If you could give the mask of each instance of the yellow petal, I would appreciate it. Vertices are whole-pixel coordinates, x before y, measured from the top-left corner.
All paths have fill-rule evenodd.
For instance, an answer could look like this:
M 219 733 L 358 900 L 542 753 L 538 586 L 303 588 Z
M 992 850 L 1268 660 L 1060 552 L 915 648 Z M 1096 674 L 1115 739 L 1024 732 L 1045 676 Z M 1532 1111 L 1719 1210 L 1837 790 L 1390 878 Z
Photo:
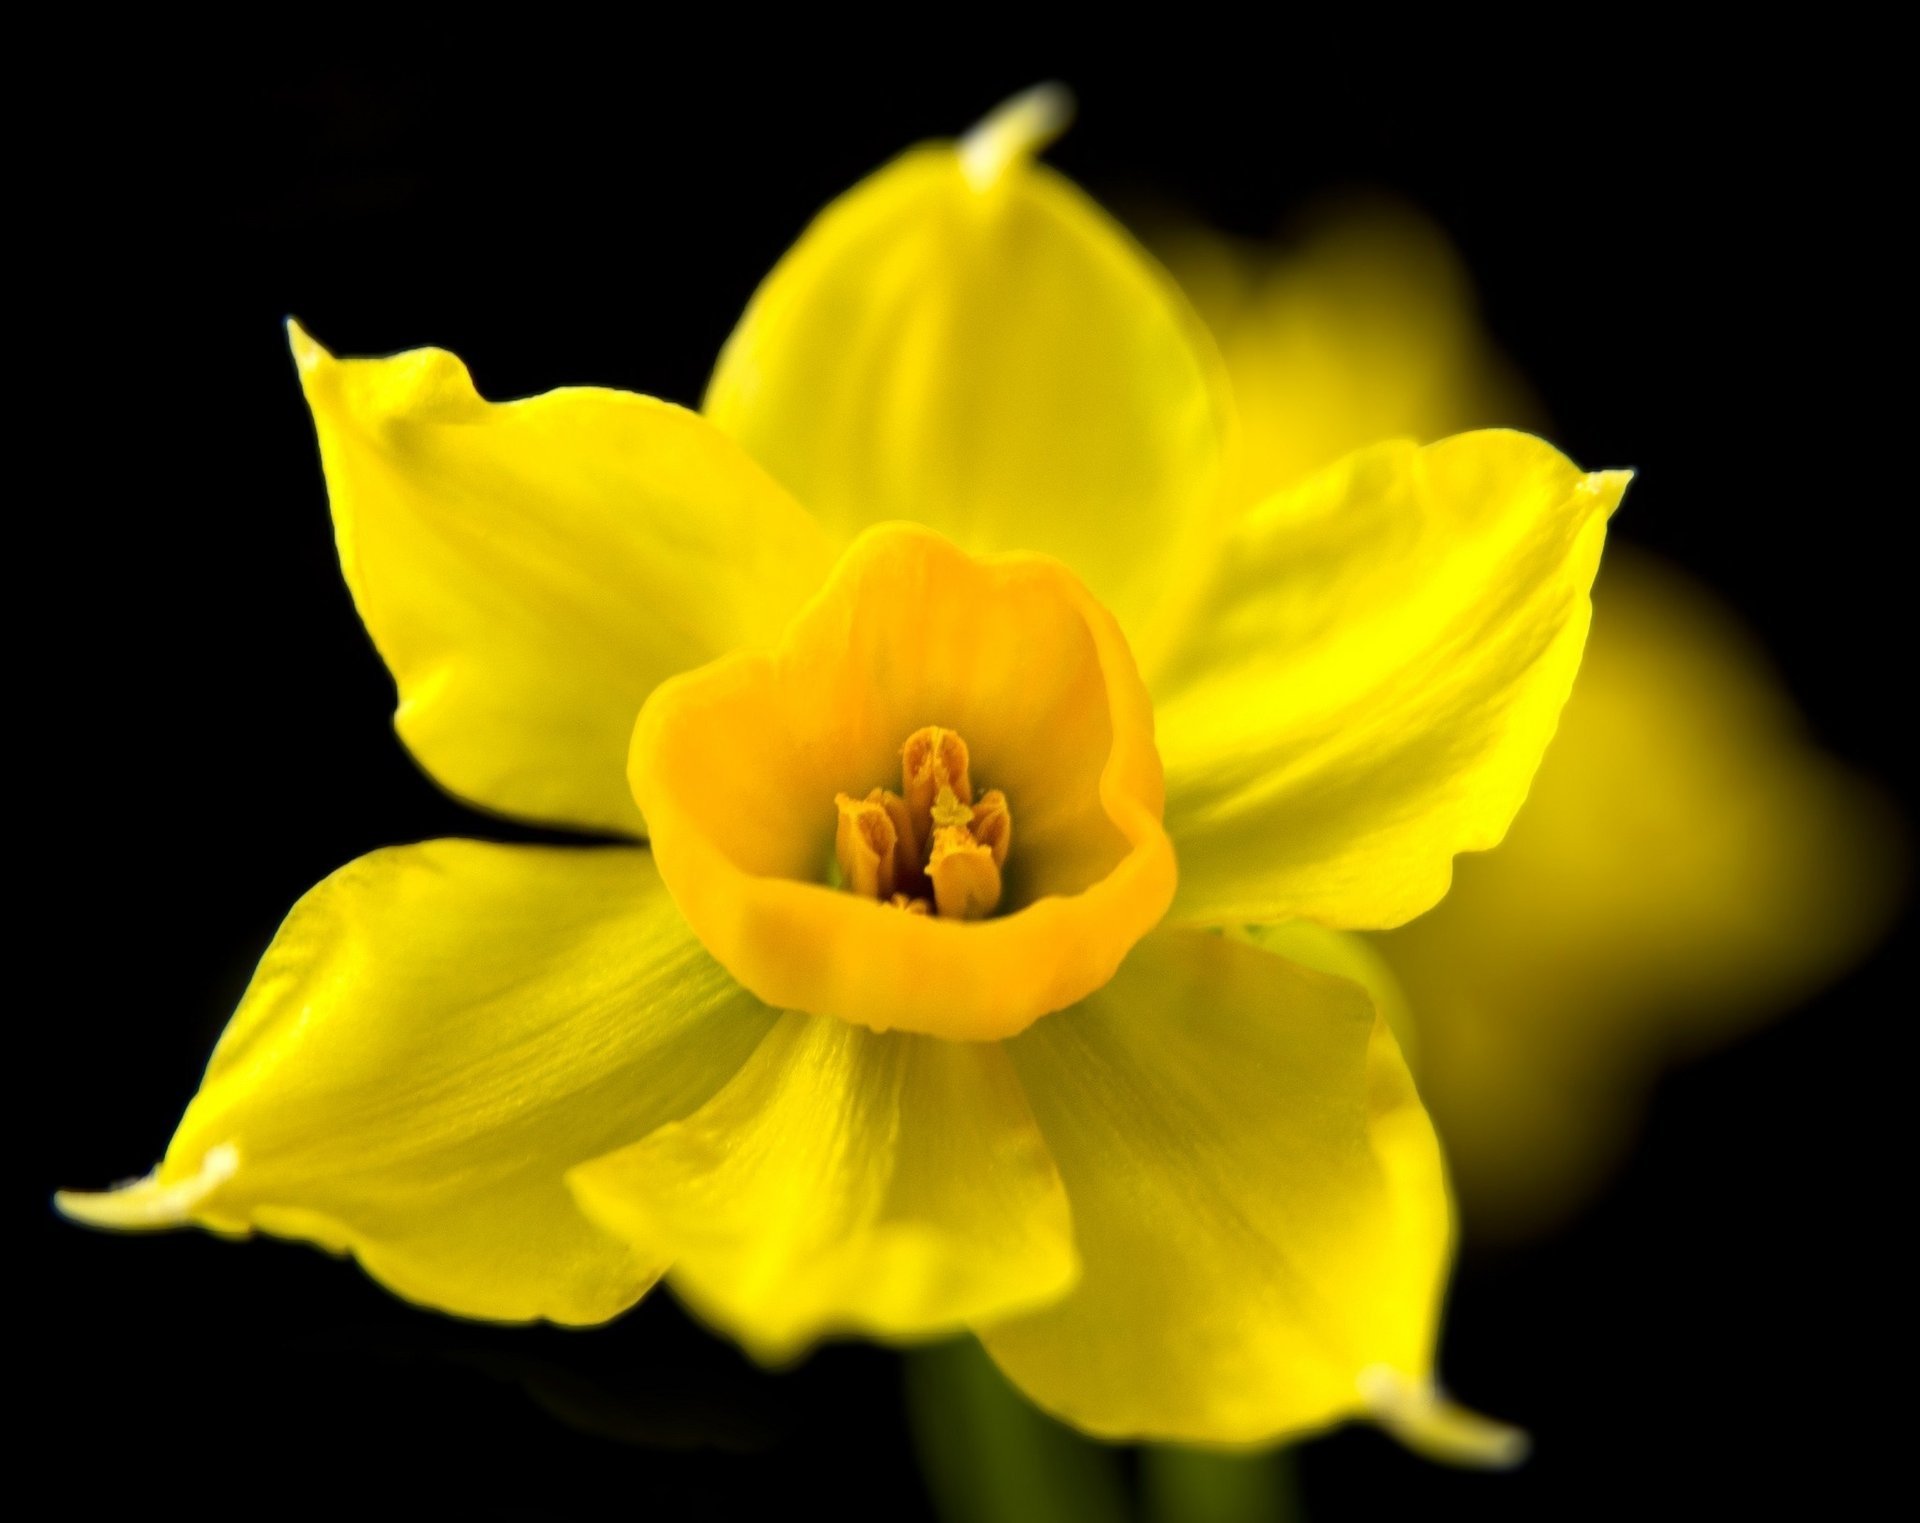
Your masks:
M 1521 802 L 1579 664 L 1605 526 L 1626 485 L 1626 473 L 1584 474 L 1546 443 L 1522 434 L 1493 431 L 1458 436 L 1424 448 L 1394 443 L 1363 451 L 1248 513 L 1234 529 L 1184 642 L 1153 680 L 1168 793 L 1168 826 L 1179 847 L 1183 877 L 1174 917 L 1208 925 L 1304 919 L 1347 928 L 1391 927 L 1424 911 L 1445 893 L 1454 854 L 1495 846 Z
M 1453 1159 L 1470 1228 L 1490 1236 L 1515 1236 L 1551 1225 L 1580 1201 L 1624 1147 L 1652 1074 L 1676 1057 L 1699 1051 L 1797 1003 L 1871 945 L 1898 900 L 1903 834 L 1889 805 L 1815 745 L 1748 634 L 1701 589 L 1660 563 L 1614 551 L 1599 581 L 1593 638 L 1559 730 L 1510 837 L 1496 853 L 1462 863 L 1453 891 L 1431 915 L 1377 942 L 1406 985 L 1422 1035 L 1422 1086 Z
M 760 287 L 722 354 L 704 404 L 708 417 L 740 442 L 829 526 L 845 535 L 887 518 L 930 524 L 972 551 L 1036 550 L 1068 562 L 1136 635 L 1183 555 L 1208 528 L 1219 485 L 1227 404 L 1209 343 L 1169 280 L 1123 231 L 1071 184 L 1030 159 L 1052 121 L 1019 102 L 963 142 L 913 149 L 824 210 Z
M 579 1213 L 563 1183 L 566 1170 L 695 1109 L 724 1084 L 775 1021 L 692 941 L 643 851 L 507 847 L 452 840 L 374 852 L 327 878 L 295 906 L 263 959 L 155 1176 L 119 1194 L 63 1197 L 62 1208 L 80 1220 L 112 1227 L 204 1226 L 223 1233 L 267 1232 L 353 1253 L 374 1277 L 406 1298 L 457 1314 L 499 1320 L 605 1321 L 639 1299 L 665 1262 L 643 1245 L 605 1234 Z
M 1329 929 L 1310 922 L 1293 921 L 1275 924 L 1232 928 L 1227 932 L 1301 966 L 1358 984 L 1370 994 L 1377 1012 L 1386 1020 L 1411 1070 L 1419 1076 L 1418 1025 L 1396 973 L 1374 937 Z
M 1165 930 L 1142 942 L 1114 982 L 1080 1006 L 1041 1022 L 1007 1045 L 1068 1190 L 1084 1272 L 1080 1285 L 1055 1307 L 982 1330 L 989 1352 L 1021 1389 L 1054 1414 L 1103 1437 L 1244 1443 L 1295 1435 L 1369 1410 L 1360 1377 L 1375 1365 L 1426 1379 L 1450 1247 L 1449 1214 L 1438 1149 L 1391 1035 L 1358 987 L 1302 969 L 1243 942 L 1199 932 Z
M 578 387 L 501 405 L 483 401 L 457 357 L 424 349 L 381 360 L 336 360 L 293 324 L 292 344 L 317 429 L 344 571 L 359 611 L 400 689 L 396 728 L 417 759 L 447 789 L 480 807 L 538 821 L 634 835 L 644 829 L 624 781 L 624 757 L 635 714 L 658 681 L 727 651 L 769 641 L 822 577 L 831 557 L 817 526 L 739 450 L 697 415 L 647 397 Z
M 1308 225 L 1302 238 L 1286 245 L 1242 242 L 1188 228 L 1163 241 L 1169 266 L 1219 343 L 1240 421 L 1236 501 L 1255 502 L 1354 451 L 1384 440 L 1407 438 L 1424 444 L 1468 429 L 1531 424 L 1539 414 L 1523 383 L 1483 333 L 1467 273 L 1440 230 L 1409 206 L 1371 199 L 1328 209 Z
M 862 535 L 772 654 L 731 657 L 665 684 L 649 699 L 634 733 L 630 769 L 662 875 L 699 938 L 733 974 L 767 1003 L 868 1025 L 972 1040 L 1002 1037 L 1096 989 L 1164 913 L 1176 881 L 1172 849 L 1160 827 L 1161 785 L 1149 704 L 1118 625 L 1063 566 L 1031 556 L 974 559 L 927 530 L 893 524 Z M 998 791 L 1020 834 L 1007 858 L 998 915 L 973 921 L 912 914 L 826 886 L 842 793 L 857 799 L 900 776 L 902 743 L 928 725 L 958 731 L 971 749 L 973 784 Z
M 766 1361 L 786 1361 L 823 1334 L 855 1331 L 893 1338 L 922 1338 L 1054 1298 L 1076 1273 L 1066 1196 L 1002 1047 L 869 1032 L 837 1020 L 796 1014 L 787 1015 L 730 1085 L 697 1113 L 569 1176 L 590 1216 L 641 1245 L 657 1245 L 672 1258 L 671 1283 L 684 1299 Z

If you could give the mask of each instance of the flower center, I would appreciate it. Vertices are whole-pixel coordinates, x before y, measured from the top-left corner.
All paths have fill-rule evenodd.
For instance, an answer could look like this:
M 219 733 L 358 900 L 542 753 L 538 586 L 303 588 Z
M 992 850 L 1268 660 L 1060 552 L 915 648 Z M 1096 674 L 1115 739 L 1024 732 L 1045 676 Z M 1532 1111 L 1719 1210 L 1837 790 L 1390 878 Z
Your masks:
M 975 801 L 967 745 L 955 731 L 929 725 L 911 734 L 901 749 L 901 792 L 875 788 L 863 799 L 837 793 L 836 855 L 843 889 L 911 913 L 963 920 L 985 919 L 998 907 L 1002 894 L 1002 871 L 1010 849 L 1011 819 L 1004 794 L 992 789 Z
M 1109 981 L 1129 950 L 1166 915 L 1178 874 L 1162 821 L 1165 794 L 1149 698 L 1117 623 L 1058 562 L 1027 555 L 975 558 L 925 528 L 892 523 L 867 530 L 846 549 L 828 581 L 771 650 L 739 652 L 664 682 L 646 699 L 631 742 L 630 775 L 661 878 L 706 951 L 767 1006 L 959 1041 L 997 1041 L 1081 1000 Z M 1020 851 L 1013 856 L 1010 803 L 1020 810 Z M 912 609 L 909 645 L 903 644 L 902 609 Z M 1005 792 L 987 792 L 975 767 Z

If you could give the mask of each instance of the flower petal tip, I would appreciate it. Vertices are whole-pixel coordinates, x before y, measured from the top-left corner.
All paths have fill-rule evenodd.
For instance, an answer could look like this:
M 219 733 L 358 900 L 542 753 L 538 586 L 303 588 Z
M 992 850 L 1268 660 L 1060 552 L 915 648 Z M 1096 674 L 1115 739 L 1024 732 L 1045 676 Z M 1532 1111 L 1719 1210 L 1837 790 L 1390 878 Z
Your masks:
M 1071 91 L 1058 82 L 1045 82 L 1020 93 L 993 110 L 961 139 L 958 148 L 962 169 L 974 190 L 983 192 L 992 187 L 1015 164 L 1032 158 L 1063 133 L 1074 115 L 1075 102 Z
M 1616 469 L 1589 473 L 1581 480 L 1578 490 L 1596 499 L 1603 507 L 1605 515 L 1609 517 L 1618 509 L 1626 491 L 1637 473 L 1631 469 Z
M 1385 1366 L 1376 1366 L 1363 1372 L 1359 1380 L 1362 1397 L 1370 1417 L 1407 1448 L 1432 1460 L 1457 1466 L 1489 1470 L 1509 1470 L 1517 1467 L 1527 1459 L 1532 1443 L 1526 1431 L 1480 1415 L 1451 1401 L 1431 1379 L 1417 1379 Z
M 322 363 L 330 357 L 327 351 L 313 339 L 295 318 L 290 316 L 284 321 L 290 348 L 297 367 L 304 374 L 310 374 L 319 368 Z
M 123 1231 L 162 1230 L 188 1224 L 196 1207 L 238 1170 L 239 1154 L 230 1143 L 210 1149 L 193 1175 L 167 1183 L 161 1182 L 158 1171 L 102 1192 L 60 1191 L 54 1197 L 55 1208 L 70 1220 L 91 1227 Z

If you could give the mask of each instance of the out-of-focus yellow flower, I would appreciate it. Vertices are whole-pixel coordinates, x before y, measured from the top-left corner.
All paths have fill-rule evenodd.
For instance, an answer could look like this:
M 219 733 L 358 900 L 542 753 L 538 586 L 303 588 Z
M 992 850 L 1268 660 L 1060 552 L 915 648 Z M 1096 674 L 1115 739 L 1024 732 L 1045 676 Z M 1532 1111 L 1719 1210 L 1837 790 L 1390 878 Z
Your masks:
M 1245 512 L 1224 502 L 1231 403 L 1203 334 L 1162 274 L 1076 188 L 1032 162 L 1058 117 L 1046 92 L 1017 101 L 959 144 L 916 148 L 824 211 L 753 298 L 697 415 L 645 398 L 587 389 L 492 405 L 444 351 L 342 362 L 293 329 L 355 602 L 399 685 L 398 731 L 434 777 L 482 807 L 650 843 L 565 850 L 444 841 L 374 853 L 313 889 L 278 933 L 155 1175 L 64 1208 L 98 1225 L 274 1232 L 350 1253 L 401 1295 L 474 1318 L 597 1323 L 631 1306 L 663 1272 L 703 1316 L 775 1362 L 836 1331 L 910 1340 L 971 1327 L 1022 1391 L 1093 1434 L 1254 1442 L 1368 1414 L 1416 1444 L 1463 1459 L 1511 1459 L 1515 1438 L 1436 1395 L 1431 1352 L 1452 1233 L 1437 1146 L 1392 1035 L 1364 992 L 1216 928 L 1309 917 L 1347 928 L 1400 924 L 1442 895 L 1454 854 L 1496 842 L 1521 800 L 1578 664 L 1605 526 L 1626 478 L 1583 473 L 1540 440 L 1501 431 L 1367 450 Z
M 1895 898 L 1899 831 L 1878 796 L 1813 746 L 1758 650 L 1728 614 L 1679 572 L 1615 545 L 1600 576 L 1587 658 L 1526 805 L 1499 850 L 1460 861 L 1447 899 L 1415 923 L 1366 942 L 1303 926 L 1258 931 L 1261 944 L 1370 985 L 1395 1023 L 1446 1146 L 1470 1230 L 1497 1238 L 1544 1227 L 1575 1206 L 1629 1140 L 1648 1084 L 1661 1066 L 1793 1005 L 1871 943 Z M 1337 214 L 1288 252 L 1187 231 L 1166 240 L 1172 265 L 1217 333 L 1241 410 L 1253 486 L 1270 491 L 1324 465 L 1363 438 L 1438 438 L 1461 427 L 1532 421 L 1538 410 L 1480 329 L 1466 279 L 1439 233 L 1410 210 L 1374 205 Z
M 1580 1202 L 1627 1146 L 1656 1072 L 1795 1005 L 1866 949 L 1884 926 L 1900 877 L 1899 823 L 1880 796 L 1810 743 L 1798 716 L 1744 630 L 1707 594 L 1675 570 L 1614 548 L 1600 581 L 1588 654 L 1558 734 L 1510 836 L 1498 851 L 1457 863 L 1453 892 L 1433 913 L 1376 941 L 1404 988 L 1418 1033 L 1420 1086 L 1440 1128 L 1473 1230 L 1508 1237 L 1550 1226 Z
M 1243 428 L 1238 494 L 1249 502 L 1286 487 L 1352 451 L 1392 438 L 1430 441 L 1472 428 L 1536 426 L 1541 419 L 1525 384 L 1481 328 L 1468 273 L 1438 228 L 1401 203 L 1375 198 L 1326 210 L 1284 253 L 1271 245 L 1180 227 L 1159 240 L 1171 268 L 1214 336 L 1229 373 Z

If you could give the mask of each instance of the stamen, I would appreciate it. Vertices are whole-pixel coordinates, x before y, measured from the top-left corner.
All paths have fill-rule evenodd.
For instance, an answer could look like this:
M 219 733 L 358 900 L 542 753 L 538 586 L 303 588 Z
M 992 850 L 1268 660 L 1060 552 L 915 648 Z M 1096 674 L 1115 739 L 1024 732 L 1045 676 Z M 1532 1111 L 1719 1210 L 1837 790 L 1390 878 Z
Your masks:
M 910 815 L 904 800 L 897 795 L 882 789 L 875 789 L 869 794 L 868 802 L 877 804 L 885 810 L 894 832 L 894 892 L 917 896 L 925 895 L 926 886 L 917 847 L 915 843 Z
M 926 726 L 909 737 L 902 749 L 902 792 L 912 827 L 916 858 L 924 860 L 933 830 L 932 811 L 942 792 L 949 789 L 959 802 L 971 805 L 973 798 L 968 747 L 958 734 L 937 726 Z
M 838 812 L 836 855 L 845 887 L 865 898 L 886 899 L 894 893 L 897 836 L 893 821 L 884 805 L 873 798 L 858 800 L 843 792 L 835 797 Z
M 983 192 L 992 187 L 1014 163 L 1035 156 L 1064 131 L 1073 116 L 1074 102 L 1070 91 L 1056 82 L 1035 86 L 1000 105 L 960 139 L 959 154 L 963 172 L 975 190 Z
M 958 733 L 930 725 L 912 734 L 901 750 L 902 796 L 876 788 L 864 799 L 837 794 L 836 856 L 844 889 L 910 913 L 954 919 L 984 919 L 998 907 L 1003 891 L 1002 872 L 1011 846 L 1011 818 L 1005 794 L 993 789 L 974 801 L 968 748 Z
M 996 868 L 1004 867 L 1011 846 L 1011 817 L 1004 794 L 998 790 L 990 790 L 973 806 L 970 827 L 973 838 L 989 848 Z
M 965 827 L 942 827 L 935 832 L 928 868 L 938 914 L 948 919 L 985 919 L 998 905 L 1002 890 L 1001 874 L 989 847 L 977 843 Z

